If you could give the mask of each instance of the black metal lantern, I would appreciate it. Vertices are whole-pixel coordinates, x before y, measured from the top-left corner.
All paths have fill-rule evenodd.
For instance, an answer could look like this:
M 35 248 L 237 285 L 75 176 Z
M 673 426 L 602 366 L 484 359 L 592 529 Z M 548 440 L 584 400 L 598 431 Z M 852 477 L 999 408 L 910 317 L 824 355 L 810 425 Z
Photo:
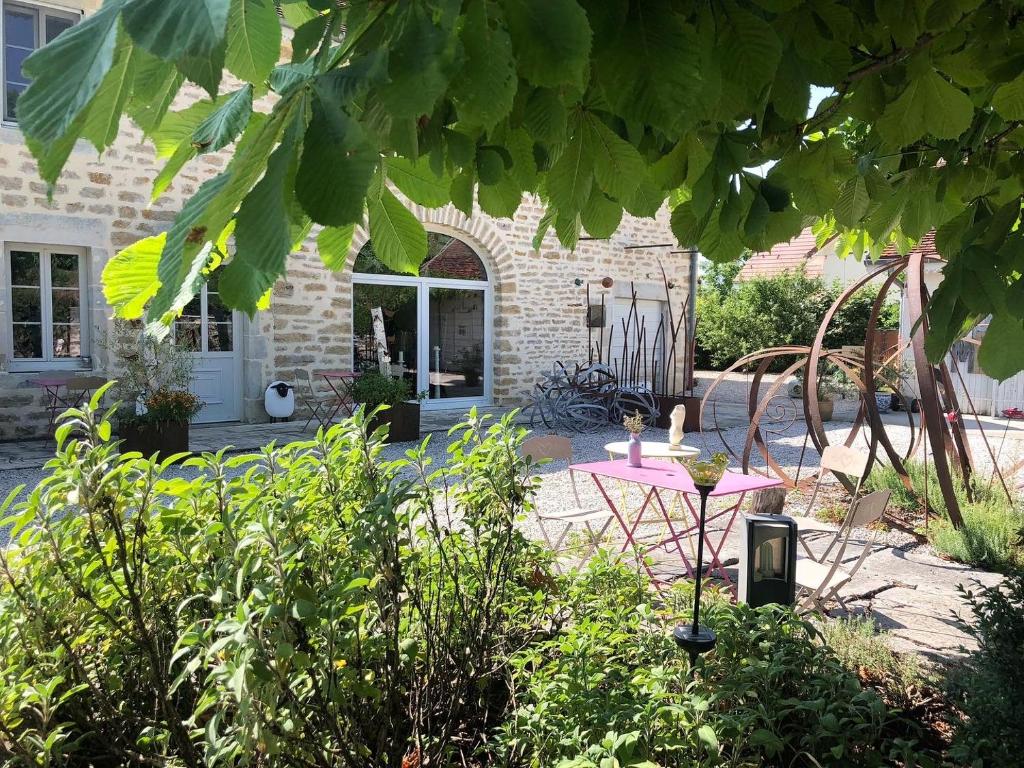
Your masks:
M 739 571 L 738 600 L 755 607 L 773 603 L 791 605 L 795 603 L 796 584 L 795 575 L 797 556 L 797 524 L 792 518 L 782 515 L 747 515 L 744 520 L 745 526 Z

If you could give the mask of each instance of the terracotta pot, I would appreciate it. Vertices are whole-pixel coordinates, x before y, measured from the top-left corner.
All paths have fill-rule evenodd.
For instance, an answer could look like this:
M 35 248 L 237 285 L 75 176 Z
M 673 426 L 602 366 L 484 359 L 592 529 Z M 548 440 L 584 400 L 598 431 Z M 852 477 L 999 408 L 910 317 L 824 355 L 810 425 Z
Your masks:
M 683 404 L 686 409 L 684 424 L 684 433 L 700 432 L 700 414 L 701 398 L 693 396 L 679 396 L 657 395 L 655 399 L 659 410 L 659 415 L 654 424 L 657 428 L 669 429 L 672 410 L 678 405 Z
M 163 457 L 189 451 L 189 422 L 168 422 L 131 422 L 119 426 L 119 436 L 122 441 L 119 450 L 123 453 L 137 451 L 147 458 L 158 452 Z
M 385 442 L 390 443 L 418 441 L 420 436 L 420 404 L 416 402 L 401 402 L 377 414 L 371 418 L 369 426 L 370 432 L 385 423 L 390 427 Z

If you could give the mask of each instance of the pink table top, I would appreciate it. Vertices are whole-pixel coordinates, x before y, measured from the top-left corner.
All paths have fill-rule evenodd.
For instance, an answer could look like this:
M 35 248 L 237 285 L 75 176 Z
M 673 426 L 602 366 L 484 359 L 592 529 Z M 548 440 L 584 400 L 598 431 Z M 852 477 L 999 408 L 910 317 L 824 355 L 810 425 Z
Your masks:
M 659 488 L 689 494 L 697 494 L 697 490 L 685 467 L 676 462 L 644 459 L 640 468 L 629 467 L 626 460 L 615 460 L 584 463 L 571 465 L 570 470 Z M 727 471 L 709 496 L 718 497 L 739 494 L 782 485 L 782 480 L 755 475 L 747 475 L 736 472 Z
M 322 371 L 319 375 L 325 378 L 354 378 L 357 374 L 353 371 L 349 371 L 338 370 L 334 371 Z

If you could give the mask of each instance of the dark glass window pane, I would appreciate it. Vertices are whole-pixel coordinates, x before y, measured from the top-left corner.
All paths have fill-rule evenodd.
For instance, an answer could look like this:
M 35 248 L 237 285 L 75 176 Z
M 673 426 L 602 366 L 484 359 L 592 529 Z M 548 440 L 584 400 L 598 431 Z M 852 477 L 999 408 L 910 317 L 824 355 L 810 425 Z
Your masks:
M 436 278 L 485 281 L 487 277 L 483 264 L 473 249 L 462 241 L 439 233 L 429 232 L 427 257 L 420 268 L 421 275 Z
M 5 46 L 16 46 L 33 50 L 36 46 L 36 14 L 31 11 L 7 7 L 4 13 L 4 40 Z
M 201 300 L 199 295 L 192 298 L 184 307 L 182 313 L 181 318 L 179 322 L 198 322 L 201 318 Z
M 80 325 L 76 324 L 54 324 L 53 329 L 53 357 L 60 358 L 77 357 L 81 355 Z
M 24 251 L 10 251 L 11 263 L 11 286 L 40 286 L 39 273 L 39 253 Z
M 219 323 L 230 322 L 232 319 L 232 311 L 224 305 L 218 292 L 208 291 L 207 300 L 207 309 L 210 323 Z
M 18 96 L 25 88 L 25 86 L 9 84 L 6 84 L 6 91 L 4 119 L 12 121 L 16 119 L 16 104 Z
M 79 288 L 79 257 L 74 254 L 61 254 L 53 253 L 51 257 L 51 286 Z
M 14 324 L 13 329 L 13 349 L 15 358 L 42 358 L 42 345 L 41 324 Z
M 45 42 L 49 43 L 65 30 L 73 26 L 74 22 L 66 18 L 47 15 L 45 25 Z
M 429 342 L 431 351 L 430 370 L 430 398 L 475 397 L 483 395 L 485 388 L 485 375 L 483 355 L 485 331 L 484 320 L 485 303 L 483 291 L 451 288 L 431 288 L 429 302 Z
M 400 286 L 372 285 L 355 283 L 353 287 L 353 359 L 357 370 L 375 368 L 378 364 L 372 324 L 372 308 L 381 307 L 384 320 L 385 337 L 392 366 L 401 366 L 400 373 L 415 382 L 416 378 L 417 324 L 417 289 L 412 286 Z
M 57 323 L 80 323 L 80 297 L 77 289 L 53 289 L 52 305 L 53 321 Z
M 4 51 L 4 74 L 6 82 L 14 84 L 27 85 L 28 81 L 27 77 L 22 74 L 22 65 L 25 59 L 32 53 L 31 49 L 7 45 Z
M 223 323 L 215 323 L 211 320 L 208 324 L 208 329 L 207 352 L 231 352 L 233 349 L 233 325 L 231 322 Z
M 182 318 L 175 322 L 175 338 L 176 344 L 189 351 L 201 351 L 201 324 L 198 318 L 194 319 L 188 318 Z
M 39 288 L 12 288 L 12 321 L 17 322 L 41 322 L 40 292 Z

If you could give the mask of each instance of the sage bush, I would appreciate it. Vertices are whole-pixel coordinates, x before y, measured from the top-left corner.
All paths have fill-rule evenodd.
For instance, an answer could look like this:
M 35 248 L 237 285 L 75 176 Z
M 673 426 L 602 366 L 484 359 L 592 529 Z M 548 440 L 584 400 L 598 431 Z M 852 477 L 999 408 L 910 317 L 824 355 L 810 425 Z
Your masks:
M 313 439 L 244 456 L 205 455 L 185 461 L 199 476 L 192 480 L 169 477 L 169 463 L 116 454 L 108 422 L 90 409 L 70 412 L 58 432 L 58 455 L 48 464 L 49 476 L 5 521 L 12 526 L 12 546 L 0 557 L 0 656 L 3 660 L 0 706 L 0 757 L 17 764 L 164 765 L 399 766 L 406 762 L 444 764 L 457 752 L 471 754 L 507 703 L 504 667 L 535 632 L 529 617 L 543 612 L 543 594 L 529 585 L 543 580 L 544 562 L 513 525 L 529 503 L 531 480 L 516 450 L 523 433 L 508 419 L 487 428 L 474 414 L 457 429 L 444 467 L 432 467 L 421 446 L 399 462 L 381 459 L 383 429 L 368 435 L 363 413 Z

